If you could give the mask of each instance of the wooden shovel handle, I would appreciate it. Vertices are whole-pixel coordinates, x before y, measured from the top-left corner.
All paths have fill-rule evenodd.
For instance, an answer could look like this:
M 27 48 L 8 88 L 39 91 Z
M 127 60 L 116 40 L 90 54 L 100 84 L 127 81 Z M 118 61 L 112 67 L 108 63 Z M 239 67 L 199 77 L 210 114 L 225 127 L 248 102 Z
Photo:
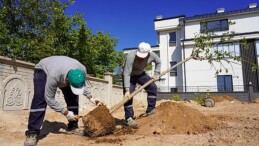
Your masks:
M 132 93 L 131 92 L 130 96 L 124 97 L 122 101 L 121 101 L 115 105 L 110 109 L 110 113 L 114 113 L 116 111 L 123 105 L 128 101 L 134 97 L 132 96 L 134 96 L 138 93 L 143 89 L 149 85 L 150 84 L 156 81 L 156 79 L 152 79 L 150 80 L 143 85 L 141 86 L 136 90 Z M 191 56 L 189 57 L 184 60 L 180 62 L 179 62 L 173 66 L 162 72 L 159 76 L 160 77 L 164 75 L 170 71 L 174 68 L 188 61 L 194 57 Z

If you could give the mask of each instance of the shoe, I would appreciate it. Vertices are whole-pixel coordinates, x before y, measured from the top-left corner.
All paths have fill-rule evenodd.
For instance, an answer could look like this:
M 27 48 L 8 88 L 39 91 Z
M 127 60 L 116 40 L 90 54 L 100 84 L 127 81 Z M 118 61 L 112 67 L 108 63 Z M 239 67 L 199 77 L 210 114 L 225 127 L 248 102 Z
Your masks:
M 69 134 L 82 136 L 84 135 L 84 131 L 79 129 L 80 128 L 76 128 L 72 130 L 67 131 L 69 130 L 66 131 L 66 134 L 68 134 L 71 135 Z
M 79 135 L 83 136 L 84 135 L 84 131 L 79 129 L 78 124 L 76 123 L 68 123 L 67 129 L 66 130 L 66 134 L 70 134 Z
M 29 136 L 28 134 L 24 143 L 24 146 L 36 146 L 37 140 L 37 134 L 30 134 Z
M 69 122 L 67 125 L 67 131 L 72 131 L 76 129 L 78 129 L 78 123 L 76 122 Z
M 136 121 L 131 118 L 133 117 L 131 117 L 127 119 L 127 125 L 133 127 L 133 128 L 137 128 L 138 126 L 138 125 Z
M 155 113 L 155 109 L 150 110 L 152 111 L 146 113 L 147 116 L 153 115 Z

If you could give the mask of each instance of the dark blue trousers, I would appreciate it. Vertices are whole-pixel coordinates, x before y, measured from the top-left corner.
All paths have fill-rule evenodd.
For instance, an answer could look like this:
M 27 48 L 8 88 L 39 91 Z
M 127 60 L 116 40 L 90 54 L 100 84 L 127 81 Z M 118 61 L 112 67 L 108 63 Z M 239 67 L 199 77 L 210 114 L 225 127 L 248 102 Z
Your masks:
M 147 113 L 151 111 L 151 110 L 155 108 L 156 104 L 157 88 L 156 84 L 154 83 L 152 83 L 146 87 L 145 90 L 147 93 L 147 98 L 148 106 L 146 112 Z M 149 76 L 144 72 L 142 74 L 138 75 L 131 75 L 130 80 L 130 93 L 133 93 L 135 91 L 136 85 L 137 83 L 141 85 L 142 85 L 151 80 L 151 77 Z M 128 102 L 124 104 L 125 118 L 126 120 L 131 117 L 134 117 L 134 112 L 132 104 L 133 102 L 133 97 L 132 99 L 128 101 Z M 123 80 L 123 84 L 124 94 L 125 94 L 124 82 Z
M 26 135 L 35 134 L 39 134 L 41 126 L 42 126 L 45 115 L 47 104 L 44 97 L 45 95 L 45 88 L 47 77 L 46 73 L 43 70 L 39 69 L 35 69 L 34 73 L 34 77 L 33 81 L 34 85 L 34 94 L 31 105 L 29 117 L 28 122 L 28 129 L 25 133 Z M 67 109 L 74 112 L 74 114 L 78 114 L 78 95 L 73 94 L 73 92 L 71 90 L 70 86 L 65 86 L 67 87 L 61 88 L 61 89 L 64 95 L 66 103 L 67 103 Z M 77 124 L 77 122 L 69 122 L 69 124 Z

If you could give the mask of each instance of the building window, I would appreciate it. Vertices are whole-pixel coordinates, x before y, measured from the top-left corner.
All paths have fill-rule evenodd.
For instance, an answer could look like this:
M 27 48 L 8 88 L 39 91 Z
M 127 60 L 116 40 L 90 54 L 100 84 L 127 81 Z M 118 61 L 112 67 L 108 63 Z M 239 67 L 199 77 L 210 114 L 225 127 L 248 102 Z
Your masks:
M 157 32 L 157 43 L 160 44 L 160 34 L 161 33 Z
M 201 22 L 200 25 L 200 32 L 202 33 L 208 31 L 208 32 L 217 31 L 222 31 L 227 30 L 229 29 L 228 24 L 228 20 L 226 19 L 222 19 L 224 20 L 209 21 L 205 22 Z
M 173 68 L 170 72 L 170 76 L 177 76 L 177 67 Z M 170 63 L 171 67 L 177 64 L 177 62 L 173 61 L 171 62 Z
M 217 82 L 218 92 L 222 92 L 233 91 L 233 88 L 232 75 L 218 75 L 217 78 Z
M 240 48 L 239 43 L 222 43 L 224 44 L 220 43 L 222 44 L 218 44 L 213 47 L 212 48 L 211 53 L 214 54 L 215 54 L 216 50 L 217 51 L 220 53 L 225 53 L 223 52 L 227 53 L 230 53 L 231 56 L 240 56 Z
M 152 51 L 159 57 L 160 57 L 160 51 Z
M 171 92 L 176 93 L 174 92 L 178 92 L 178 89 L 176 88 L 171 88 Z
M 259 56 L 259 40 L 256 41 L 256 46 L 257 56 Z M 258 61 L 259 61 L 259 60 L 258 59 Z
M 170 32 L 169 35 L 169 46 L 175 46 L 176 44 L 176 32 Z

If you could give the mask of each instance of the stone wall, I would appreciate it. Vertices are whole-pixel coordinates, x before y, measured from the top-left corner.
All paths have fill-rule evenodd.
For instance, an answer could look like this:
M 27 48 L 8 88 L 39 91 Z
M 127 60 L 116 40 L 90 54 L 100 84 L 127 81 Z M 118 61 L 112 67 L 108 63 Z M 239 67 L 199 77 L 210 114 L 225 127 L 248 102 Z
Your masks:
M 29 106 L 31 102 L 33 95 L 33 72 L 34 64 L 21 61 L 16 61 L 9 58 L 4 57 L 0 56 L 0 107 L 4 110 L 18 110 L 27 109 Z
M 18 60 L 14 60 L 9 58 L 0 56 L 0 109 L 5 110 L 18 110 L 29 109 L 32 99 L 34 90 L 33 85 L 33 72 L 35 64 L 22 61 Z M 108 73 L 104 75 L 104 79 L 100 79 L 92 77 L 88 77 L 88 82 L 87 86 L 91 89 L 92 95 L 97 98 L 104 102 L 109 108 L 121 101 L 123 99 L 123 95 L 122 86 L 112 85 L 112 74 Z M 79 101 L 80 110 L 87 109 L 91 110 L 95 107 L 87 98 L 81 95 Z M 65 107 L 67 107 L 62 93 L 58 88 L 55 98 Z M 134 99 L 142 100 L 146 100 L 146 93 L 141 91 Z

